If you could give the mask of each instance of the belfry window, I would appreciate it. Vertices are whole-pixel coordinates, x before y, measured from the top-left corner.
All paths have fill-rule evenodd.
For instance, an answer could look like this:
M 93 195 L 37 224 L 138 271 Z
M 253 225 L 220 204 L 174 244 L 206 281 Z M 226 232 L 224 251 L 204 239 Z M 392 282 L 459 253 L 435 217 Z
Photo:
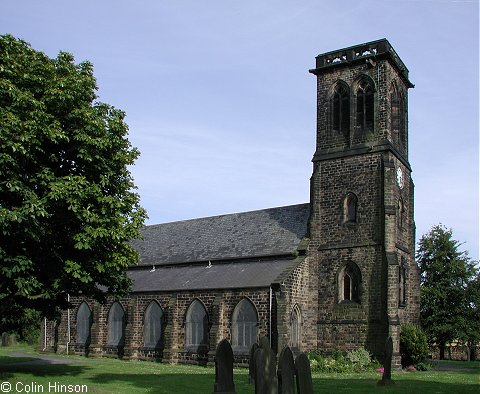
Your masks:
M 358 84 L 356 95 L 356 127 L 363 131 L 372 131 L 374 123 L 374 90 L 372 84 L 368 80 L 364 79 Z
M 349 133 L 350 125 L 350 96 L 348 88 L 344 83 L 338 83 L 335 87 L 332 98 L 331 109 L 332 107 L 332 122 L 333 130 L 342 133 L 346 135 Z
M 406 145 L 407 147 L 406 132 L 406 112 L 405 99 L 404 97 L 401 93 L 399 96 L 399 105 L 398 103 L 399 110 L 398 108 L 399 116 L 398 124 L 399 130 L 399 140 L 400 144 L 399 144 L 402 151 L 405 151 Z
M 357 198 L 355 194 L 351 193 L 348 193 L 344 200 L 343 209 L 343 222 L 346 223 L 356 223 L 357 221 L 358 198 Z
M 88 346 L 90 342 L 90 337 L 91 333 L 90 331 L 92 323 L 92 314 L 90 309 L 88 305 L 84 302 L 82 302 L 78 309 L 76 323 L 76 343 L 80 345 Z
M 338 296 L 339 302 L 344 303 L 349 303 L 351 302 L 360 303 L 360 297 L 361 275 L 360 270 L 356 264 L 352 262 L 348 262 L 339 272 L 338 277 Z
M 398 93 L 395 85 L 392 85 L 390 92 L 390 126 L 393 142 L 398 146 L 400 139 L 400 105 Z
M 248 351 L 253 344 L 257 341 L 257 328 L 258 322 L 257 317 L 257 313 L 253 304 L 248 299 L 244 298 L 237 305 L 233 313 L 232 324 L 232 341 L 233 349 L 237 351 Z
M 161 343 L 162 329 L 163 317 L 163 313 L 162 309 L 158 303 L 154 301 L 152 301 L 145 311 L 144 322 L 144 346 L 147 347 L 158 348 Z
M 199 300 L 194 300 L 189 307 L 186 316 L 186 346 L 187 350 L 196 352 L 208 349 L 208 317 L 206 309 Z
M 108 336 L 107 345 L 114 346 L 124 346 L 125 315 L 124 311 L 121 305 L 116 301 L 111 307 L 108 316 Z

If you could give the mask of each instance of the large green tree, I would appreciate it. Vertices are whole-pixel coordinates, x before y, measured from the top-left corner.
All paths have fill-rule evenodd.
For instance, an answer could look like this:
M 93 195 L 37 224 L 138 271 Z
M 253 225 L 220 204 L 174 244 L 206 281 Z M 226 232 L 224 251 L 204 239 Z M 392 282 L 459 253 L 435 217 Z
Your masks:
M 444 359 L 445 345 L 454 340 L 460 340 L 468 337 L 468 333 L 471 328 L 472 302 L 472 295 L 475 294 L 473 286 L 478 270 L 465 251 L 459 251 L 460 243 L 453 239 L 451 230 L 441 225 L 436 225 L 420 239 L 417 252 L 417 261 L 421 274 L 421 323 L 432 345 L 438 346 L 440 350 L 440 358 Z
M 128 242 L 137 237 L 146 215 L 140 204 L 129 168 L 140 153 L 127 140 L 128 127 L 124 121 L 125 113 L 107 104 L 96 102 L 96 82 L 91 64 L 87 62 L 75 64 L 72 54 L 61 52 L 53 59 L 34 49 L 27 43 L 8 35 L 0 36 L 0 315 L 4 326 L 10 315 L 12 322 L 27 307 L 51 317 L 57 308 L 68 307 L 67 294 L 75 295 L 80 294 L 100 300 L 104 299 L 106 292 L 121 295 L 128 291 L 130 283 L 124 270 L 129 266 L 136 263 L 137 255 Z

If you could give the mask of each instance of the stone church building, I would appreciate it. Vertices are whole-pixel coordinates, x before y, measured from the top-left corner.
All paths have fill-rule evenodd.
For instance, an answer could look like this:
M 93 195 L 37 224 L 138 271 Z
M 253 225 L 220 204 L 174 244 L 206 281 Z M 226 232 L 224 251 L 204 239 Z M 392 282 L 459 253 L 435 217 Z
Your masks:
M 63 312 L 59 322 L 42 322 L 41 349 L 166 361 L 205 363 L 213 360 L 217 343 L 225 337 L 231 342 L 237 363 L 246 363 L 250 346 L 261 336 L 267 336 L 276 351 L 288 344 L 295 350 L 348 351 L 362 346 L 375 355 L 381 355 L 388 335 L 393 336 L 395 363 L 399 363 L 399 333 L 401 323 L 418 321 L 420 300 L 418 271 L 414 257 L 415 235 L 413 185 L 408 155 L 407 89 L 414 87 L 408 78 L 408 70 L 387 40 L 383 39 L 322 54 L 316 57 L 316 67 L 310 71 L 317 79 L 317 134 L 310 185 L 310 201 L 303 204 L 147 226 L 143 230 L 143 240 L 133 242 L 141 261 L 127 271 L 134 284 L 129 297 L 102 305 L 80 297 L 71 297 L 74 308 Z

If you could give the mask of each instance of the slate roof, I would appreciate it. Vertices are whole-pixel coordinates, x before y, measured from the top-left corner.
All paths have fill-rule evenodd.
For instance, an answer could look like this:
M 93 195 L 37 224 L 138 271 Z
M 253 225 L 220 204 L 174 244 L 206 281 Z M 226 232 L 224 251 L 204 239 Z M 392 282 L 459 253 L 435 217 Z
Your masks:
M 139 265 L 158 266 L 220 260 L 230 260 L 255 257 L 289 255 L 293 254 L 302 238 L 306 235 L 309 215 L 309 203 L 302 204 L 196 219 L 146 226 L 142 231 L 143 240 L 135 240 L 132 244 L 139 254 Z M 136 281 L 141 279 L 139 273 L 134 273 Z
M 133 281 L 132 292 L 168 291 L 222 289 L 266 287 L 271 285 L 281 273 L 298 263 L 298 259 L 288 258 L 274 260 L 260 261 L 254 262 L 250 261 L 213 263 L 209 268 L 207 264 L 197 264 L 189 266 L 180 265 L 164 266 L 157 268 L 152 273 L 149 269 L 131 270 L 127 273 Z

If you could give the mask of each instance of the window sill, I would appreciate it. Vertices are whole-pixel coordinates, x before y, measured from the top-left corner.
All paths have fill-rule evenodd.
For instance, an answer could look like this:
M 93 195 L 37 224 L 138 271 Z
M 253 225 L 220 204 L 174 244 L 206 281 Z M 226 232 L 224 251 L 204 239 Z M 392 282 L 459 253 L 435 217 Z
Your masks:
M 338 306 L 339 305 L 347 307 L 359 307 L 361 306 L 360 302 L 349 300 L 342 300 L 338 302 Z

